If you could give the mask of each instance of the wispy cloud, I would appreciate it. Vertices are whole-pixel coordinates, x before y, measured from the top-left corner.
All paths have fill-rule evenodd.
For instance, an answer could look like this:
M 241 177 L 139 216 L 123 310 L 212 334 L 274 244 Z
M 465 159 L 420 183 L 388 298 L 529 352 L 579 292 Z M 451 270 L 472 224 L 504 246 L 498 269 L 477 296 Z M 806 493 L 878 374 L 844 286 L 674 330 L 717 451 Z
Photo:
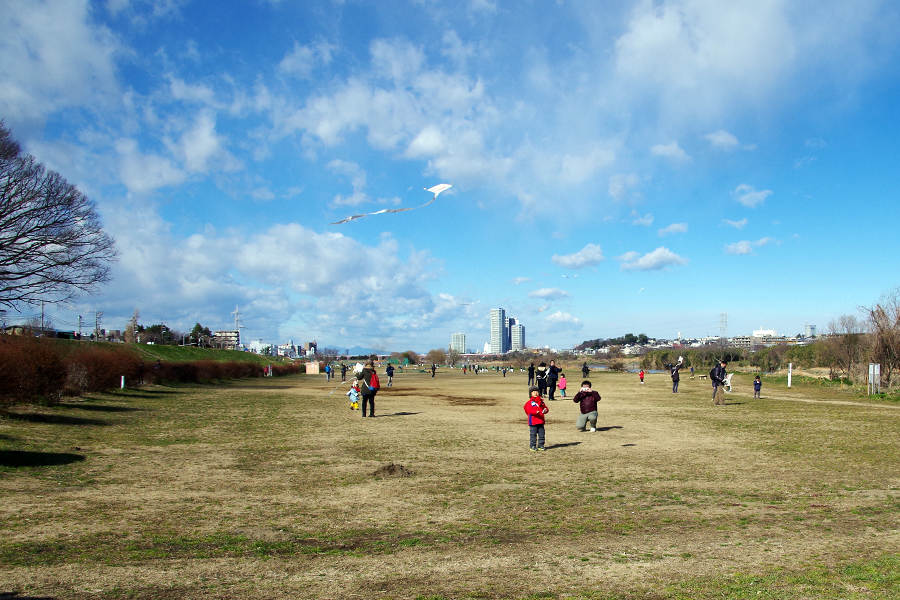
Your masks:
M 764 246 L 775 241 L 769 237 L 765 237 L 755 241 L 741 241 L 726 246 L 725 250 L 727 254 L 736 255 L 748 255 L 753 254 L 753 248 Z
M 734 221 L 726 219 L 722 219 L 724 223 L 733 227 L 740 230 L 748 223 L 748 218 L 744 218 L 739 221 Z
M 687 264 L 687 259 L 681 257 L 664 247 L 660 247 L 653 251 L 642 255 L 637 252 L 632 251 L 615 258 L 621 262 L 621 269 L 627 271 L 647 271 L 666 270 L 671 266 L 681 266 Z
M 571 297 L 571 294 L 558 288 L 544 288 L 532 291 L 526 295 L 530 298 L 539 298 L 549 300 L 554 300 Z
M 673 223 L 666 227 L 658 230 L 658 235 L 662 237 L 669 234 L 680 233 L 686 233 L 688 230 L 688 225 L 685 223 Z
M 726 131 L 721 129 L 715 132 L 704 136 L 713 148 L 728 151 L 740 148 L 746 150 L 755 150 L 757 145 L 751 144 L 741 145 L 737 137 Z
M 635 210 L 631 212 L 630 216 L 632 219 L 631 224 L 639 226 L 648 226 L 652 225 L 654 219 L 652 214 L 648 213 L 642 216 Z
M 765 201 L 765 199 L 773 193 L 771 190 L 756 190 L 753 186 L 746 184 L 740 184 L 732 193 L 736 201 L 749 208 L 753 208 Z
M 674 141 L 668 144 L 658 144 L 650 148 L 650 153 L 654 156 L 663 157 L 675 163 L 683 163 L 690 162 L 692 159 L 679 145 L 676 141 Z
M 562 267 L 572 269 L 578 269 L 591 266 L 595 266 L 604 260 L 602 250 L 600 246 L 595 244 L 587 244 L 584 248 L 574 254 L 564 255 L 553 255 L 551 261 L 555 264 Z
M 639 183 L 639 178 L 634 174 L 617 174 L 610 177 L 608 189 L 608 195 L 618 201 L 622 200 L 628 196 L 630 190 L 637 187 Z M 631 192 L 632 195 L 641 195 L 637 192 Z
M 519 285 L 526 282 L 531 281 L 531 278 L 527 277 L 517 277 L 510 281 L 515 285 Z

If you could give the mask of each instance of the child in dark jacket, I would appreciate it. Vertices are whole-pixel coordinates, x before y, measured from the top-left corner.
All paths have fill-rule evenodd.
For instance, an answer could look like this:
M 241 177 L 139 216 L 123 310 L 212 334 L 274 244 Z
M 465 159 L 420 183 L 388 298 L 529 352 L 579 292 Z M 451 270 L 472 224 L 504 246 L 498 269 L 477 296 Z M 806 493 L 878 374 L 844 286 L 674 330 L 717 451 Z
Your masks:
M 598 414 L 597 404 L 601 399 L 599 393 L 591 389 L 591 382 L 585 379 L 580 390 L 573 398 L 573 402 L 580 404 L 580 414 L 576 423 L 576 428 L 581 431 L 585 431 L 586 425 L 590 422 L 590 431 L 595 433 Z
M 523 408 L 528 416 L 528 421 L 530 429 L 530 450 L 545 450 L 545 415 L 550 411 L 541 397 L 539 387 L 532 387 L 529 389 L 530 397 Z
M 758 400 L 761 396 L 761 383 L 760 376 L 756 376 L 754 383 L 754 398 Z

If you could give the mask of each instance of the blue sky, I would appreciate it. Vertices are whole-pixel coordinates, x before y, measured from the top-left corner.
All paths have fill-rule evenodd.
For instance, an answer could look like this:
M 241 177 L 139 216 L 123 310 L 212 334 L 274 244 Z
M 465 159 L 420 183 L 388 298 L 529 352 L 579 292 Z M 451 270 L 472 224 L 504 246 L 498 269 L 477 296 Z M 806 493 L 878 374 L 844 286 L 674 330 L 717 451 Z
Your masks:
M 136 307 L 143 323 L 228 328 L 239 305 L 246 339 L 318 341 L 320 346 L 426 350 L 448 346 L 452 332 L 464 332 L 473 349 L 488 341 L 489 308 L 502 307 L 526 326 L 527 345 L 567 348 L 587 339 L 641 332 L 662 337 L 716 335 L 725 311 L 731 336 L 763 327 L 791 335 L 857 310 L 898 284 L 898 157 L 900 153 L 900 7 L 890 1 L 762 1 L 734 3 L 699 0 L 618 1 L 441 2 L 106 0 L 8 0 L 0 9 L 0 116 L 27 150 L 93 198 L 122 255 L 102 293 L 56 309 L 52 317 L 60 328 L 103 310 L 103 326 L 122 329 Z M 438 182 L 454 185 L 426 208 L 329 225 L 352 214 L 424 204 Z

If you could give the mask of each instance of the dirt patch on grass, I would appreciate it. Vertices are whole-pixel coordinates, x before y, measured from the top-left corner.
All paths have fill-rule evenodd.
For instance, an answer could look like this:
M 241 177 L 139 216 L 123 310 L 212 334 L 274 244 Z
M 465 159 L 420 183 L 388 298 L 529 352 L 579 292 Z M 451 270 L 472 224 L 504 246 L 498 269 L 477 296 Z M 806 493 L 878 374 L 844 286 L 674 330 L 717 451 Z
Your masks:
M 412 477 L 415 473 L 410 469 L 402 465 L 398 465 L 391 463 L 390 464 L 384 465 L 380 467 L 373 472 L 373 476 L 380 477 Z

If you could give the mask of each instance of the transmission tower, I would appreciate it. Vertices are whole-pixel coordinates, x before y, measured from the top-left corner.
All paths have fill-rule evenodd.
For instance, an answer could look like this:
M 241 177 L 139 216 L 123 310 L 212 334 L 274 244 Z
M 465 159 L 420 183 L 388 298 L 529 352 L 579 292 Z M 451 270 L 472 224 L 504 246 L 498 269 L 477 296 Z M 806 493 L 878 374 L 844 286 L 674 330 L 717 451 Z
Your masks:
M 721 334 L 723 345 L 727 343 L 727 322 L 728 320 L 726 311 L 723 311 L 720 316 L 720 326 Z

